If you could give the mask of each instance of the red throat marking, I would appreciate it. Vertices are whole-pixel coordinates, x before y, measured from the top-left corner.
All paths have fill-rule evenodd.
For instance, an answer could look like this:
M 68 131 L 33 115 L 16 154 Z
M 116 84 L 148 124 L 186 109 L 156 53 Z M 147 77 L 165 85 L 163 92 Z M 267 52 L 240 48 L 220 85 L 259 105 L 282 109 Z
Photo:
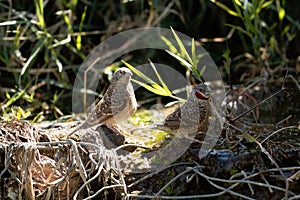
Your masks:
M 195 93 L 196 97 L 203 100 L 207 100 L 209 98 L 206 96 L 202 93 L 198 91 L 195 91 Z

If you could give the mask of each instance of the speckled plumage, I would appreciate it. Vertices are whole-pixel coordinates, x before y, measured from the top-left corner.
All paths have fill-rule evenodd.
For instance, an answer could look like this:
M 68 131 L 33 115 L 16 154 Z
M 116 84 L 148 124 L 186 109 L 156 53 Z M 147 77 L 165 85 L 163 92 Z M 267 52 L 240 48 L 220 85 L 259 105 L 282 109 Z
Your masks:
M 155 124 L 139 128 L 137 129 L 142 129 L 146 128 L 162 130 L 170 133 L 175 134 L 179 130 L 183 130 L 186 132 L 206 132 L 208 127 L 208 121 L 210 114 L 210 106 L 209 102 L 210 96 L 210 89 L 207 85 L 203 84 L 199 84 L 192 90 L 189 97 L 186 102 L 172 113 L 168 115 L 162 123 L 155 123 Z
M 117 124 L 126 120 L 135 112 L 137 108 L 137 104 L 132 85 L 130 81 L 131 80 L 132 72 L 127 68 L 119 68 L 114 74 L 111 83 L 103 97 L 98 103 L 89 115 L 86 121 L 69 134 L 69 136 L 81 129 L 91 128 L 96 125 L 105 125 L 113 131 L 113 132 L 121 134 L 125 134 L 121 127 Z

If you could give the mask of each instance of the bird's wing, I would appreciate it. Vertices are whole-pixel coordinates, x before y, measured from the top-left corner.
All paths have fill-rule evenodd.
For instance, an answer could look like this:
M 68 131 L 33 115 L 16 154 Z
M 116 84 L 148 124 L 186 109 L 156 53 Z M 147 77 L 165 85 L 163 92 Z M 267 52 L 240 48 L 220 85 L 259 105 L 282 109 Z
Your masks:
M 169 128 L 172 129 L 178 129 L 180 125 L 181 117 L 181 109 L 179 108 L 172 113 L 167 116 L 164 121 L 164 126 Z
M 167 116 L 165 120 L 164 125 L 170 128 L 171 129 L 178 129 L 181 127 L 190 127 L 191 129 L 198 125 L 199 121 L 200 121 L 204 120 L 200 117 L 201 107 L 200 109 L 199 104 L 196 102 L 185 102 L 187 103 L 183 104 L 181 108 L 179 108 L 172 113 Z
M 88 118 L 86 121 L 87 123 L 91 125 L 104 124 L 105 122 L 113 117 L 119 112 L 124 109 L 125 109 L 126 104 L 126 100 L 124 99 L 121 100 L 116 103 L 113 103 L 112 100 L 104 97 L 103 98 L 95 107 L 88 117 Z

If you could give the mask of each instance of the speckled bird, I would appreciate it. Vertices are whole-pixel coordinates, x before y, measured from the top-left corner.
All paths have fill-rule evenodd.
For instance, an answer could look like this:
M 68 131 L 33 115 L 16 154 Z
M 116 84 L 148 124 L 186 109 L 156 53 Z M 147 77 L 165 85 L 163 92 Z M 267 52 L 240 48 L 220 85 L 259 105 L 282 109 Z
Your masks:
M 141 129 L 153 129 L 162 130 L 169 133 L 174 134 L 179 130 L 186 132 L 206 132 L 208 128 L 208 122 L 210 114 L 210 104 L 209 102 L 211 89 L 207 85 L 203 84 L 199 84 L 191 91 L 190 95 L 184 104 L 166 117 L 164 121 L 160 123 L 157 123 L 135 129 L 134 131 Z
M 90 128 L 97 125 L 105 125 L 116 134 L 121 134 L 125 136 L 126 132 L 118 124 L 125 121 L 135 112 L 137 108 L 137 104 L 132 85 L 130 81 L 131 80 L 132 72 L 127 68 L 122 67 L 115 71 L 112 78 L 111 83 L 108 88 L 103 97 L 94 108 L 84 123 L 80 125 L 73 131 L 67 136 L 69 136 L 80 130 Z

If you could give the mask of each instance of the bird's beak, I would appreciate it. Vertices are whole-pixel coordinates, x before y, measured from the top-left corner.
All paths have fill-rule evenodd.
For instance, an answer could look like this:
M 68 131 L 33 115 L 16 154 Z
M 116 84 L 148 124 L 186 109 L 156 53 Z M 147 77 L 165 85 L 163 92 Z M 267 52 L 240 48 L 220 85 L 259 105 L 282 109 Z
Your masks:
M 207 85 L 207 89 L 204 95 L 207 99 L 211 97 L 211 91 L 212 91 L 210 87 L 208 86 Z
M 209 91 L 205 93 L 202 93 L 202 95 L 203 95 L 205 99 L 209 99 L 210 97 L 211 96 Z

